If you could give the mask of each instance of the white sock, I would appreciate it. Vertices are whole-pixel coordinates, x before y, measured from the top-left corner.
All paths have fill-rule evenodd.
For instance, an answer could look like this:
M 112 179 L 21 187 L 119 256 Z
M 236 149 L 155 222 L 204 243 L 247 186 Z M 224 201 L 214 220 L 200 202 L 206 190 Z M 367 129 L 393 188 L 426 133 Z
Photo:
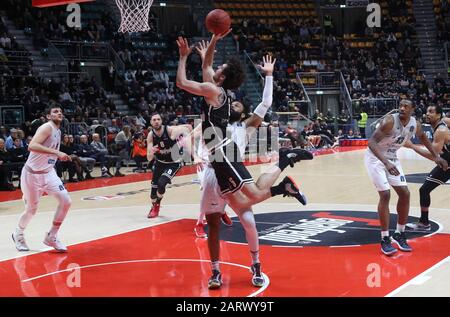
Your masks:
M 56 236 L 60 228 L 61 224 L 61 222 L 57 223 L 59 222 L 53 222 L 53 224 L 49 232 L 49 236 L 53 237 L 57 237 Z
M 219 261 L 211 261 L 212 270 L 215 270 L 220 271 L 220 268 Z
M 385 237 L 389 237 L 389 231 L 381 231 L 381 238 L 383 239 Z
M 252 259 L 252 264 L 260 263 L 259 258 L 259 250 L 257 251 L 250 251 Z
M 397 223 L 396 231 L 394 232 L 398 232 L 401 233 L 405 231 L 405 226 L 407 225 L 401 225 Z
M 245 231 L 246 237 L 248 244 L 250 250 L 259 250 L 259 239 L 257 230 L 253 213 L 250 209 L 249 211 L 246 211 L 240 215 L 239 216 L 240 221 Z
M 200 212 L 199 215 L 197 222 L 197 225 L 202 225 L 205 218 L 205 214 L 204 212 Z
M 21 227 L 16 227 L 16 235 L 18 235 L 23 234 L 25 229 L 19 228 Z

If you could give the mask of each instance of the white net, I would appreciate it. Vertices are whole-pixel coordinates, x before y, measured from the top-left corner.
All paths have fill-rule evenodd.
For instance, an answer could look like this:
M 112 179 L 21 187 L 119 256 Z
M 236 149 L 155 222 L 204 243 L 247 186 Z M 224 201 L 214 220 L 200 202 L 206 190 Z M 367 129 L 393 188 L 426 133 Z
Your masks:
M 121 14 L 121 22 L 118 31 L 123 33 L 132 32 L 142 32 L 149 31 L 150 27 L 148 23 L 149 19 L 149 13 L 153 0 L 115 0 Z

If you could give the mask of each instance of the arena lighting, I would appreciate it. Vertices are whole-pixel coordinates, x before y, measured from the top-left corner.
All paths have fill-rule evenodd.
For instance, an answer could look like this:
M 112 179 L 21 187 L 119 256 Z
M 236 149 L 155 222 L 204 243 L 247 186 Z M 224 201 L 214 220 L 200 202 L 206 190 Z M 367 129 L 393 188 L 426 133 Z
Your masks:
M 165 7 L 166 5 L 166 3 L 162 2 L 160 4 L 161 7 Z
M 340 8 L 346 8 L 346 5 L 340 5 Z
M 80 66 L 85 66 L 85 63 L 84 62 L 80 62 Z
M 323 93 L 323 91 L 321 90 L 319 90 L 317 91 L 316 92 L 317 95 L 322 95 Z

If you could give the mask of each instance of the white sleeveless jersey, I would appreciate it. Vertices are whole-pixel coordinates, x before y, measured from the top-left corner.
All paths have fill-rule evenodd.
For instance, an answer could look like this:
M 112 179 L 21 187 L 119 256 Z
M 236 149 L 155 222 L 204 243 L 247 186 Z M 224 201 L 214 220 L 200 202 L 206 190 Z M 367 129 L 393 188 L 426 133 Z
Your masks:
M 243 160 L 245 155 L 245 150 L 248 142 L 247 137 L 246 127 L 245 123 L 241 122 L 236 122 L 228 126 L 227 129 L 231 134 L 231 138 L 236 144 L 241 154 Z M 206 147 L 203 139 L 201 139 L 198 146 L 197 155 L 205 162 L 209 162 L 209 152 Z
M 398 113 L 392 115 L 394 119 L 394 125 L 390 133 L 378 143 L 382 154 L 388 159 L 397 159 L 397 150 L 405 144 L 407 140 L 409 140 L 415 135 L 417 127 L 416 119 L 411 116 L 410 120 L 406 126 L 403 126 L 400 120 Z M 368 150 L 369 154 L 375 156 L 369 148 Z
M 44 153 L 39 153 L 31 151 L 30 150 L 30 154 L 27 160 L 26 165 L 34 171 L 44 171 L 49 170 L 53 168 L 58 159 L 57 155 Z M 60 149 L 61 136 L 61 132 L 51 121 L 44 124 L 45 125 L 50 125 L 52 129 L 51 135 L 42 143 L 43 146 L 58 150 Z

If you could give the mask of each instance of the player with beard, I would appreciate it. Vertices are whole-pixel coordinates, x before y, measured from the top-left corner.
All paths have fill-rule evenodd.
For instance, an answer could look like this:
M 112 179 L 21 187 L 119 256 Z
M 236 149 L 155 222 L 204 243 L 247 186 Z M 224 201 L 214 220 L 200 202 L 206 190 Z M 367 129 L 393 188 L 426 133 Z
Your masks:
M 366 152 L 364 162 L 369 175 L 379 194 L 378 214 L 381 226 L 381 251 L 387 255 L 391 255 L 397 252 L 397 249 L 392 246 L 391 241 L 395 242 L 401 251 L 411 252 L 412 248 L 408 245 L 405 233 L 405 228 L 409 212 L 410 200 L 410 194 L 400 162 L 397 157 L 397 150 L 415 135 L 419 138 L 421 142 L 429 150 L 434 161 L 446 171 L 448 167 L 448 163 L 438 155 L 423 131 L 421 125 L 417 125 L 415 118 L 412 116 L 414 112 L 415 106 L 411 100 L 404 99 L 400 101 L 399 109 L 399 113 L 386 116 L 369 140 L 369 146 Z M 389 210 L 390 190 L 391 185 L 399 196 L 397 207 L 398 216 L 396 229 L 391 239 L 389 236 L 389 228 L 390 214 Z
M 238 89 L 242 84 L 245 78 L 245 74 L 239 60 L 235 58 L 229 59 L 226 64 L 221 65 L 215 72 L 206 71 L 211 79 L 205 79 L 205 68 L 203 72 L 204 82 L 189 81 L 186 76 L 186 67 L 187 59 L 192 50 L 185 38 L 179 37 L 177 41 L 180 56 L 177 73 L 177 87 L 195 95 L 204 96 L 204 103 L 202 107 L 202 132 L 204 141 L 209 154 L 209 160 L 217 178 L 220 189 L 222 195 L 226 196 L 227 203 L 235 210 L 248 208 L 253 205 L 276 195 L 288 195 L 299 199 L 299 190 L 292 178 L 286 178 L 279 185 L 268 188 L 260 188 L 254 182 L 250 174 L 240 159 L 241 155 L 238 147 L 234 141 L 227 136 L 226 130 L 233 111 L 232 106 L 232 90 Z M 312 159 L 312 153 L 299 149 L 284 149 L 280 151 L 278 166 L 281 170 L 303 159 Z M 218 36 L 214 35 L 207 49 L 206 55 L 211 56 L 211 61 L 217 40 L 229 33 L 229 30 L 226 34 Z M 271 180 L 275 176 L 271 174 L 265 174 L 264 180 Z
M 58 200 L 58 205 L 53 220 L 53 224 L 49 232 L 45 234 L 44 244 L 52 247 L 60 252 L 66 252 L 67 248 L 60 242 L 57 236 L 60 227 L 66 216 L 71 205 L 71 199 L 61 180 L 58 176 L 54 167 L 58 159 L 62 161 L 71 161 L 70 156 L 60 151 L 61 134 L 60 127 L 63 120 L 63 114 L 62 109 L 58 106 L 50 106 L 46 111 L 46 116 L 49 121 L 38 128 L 28 147 L 30 154 L 26 162 L 21 175 L 21 188 L 25 205 L 25 210 L 20 217 L 18 225 L 15 231 L 12 235 L 12 238 L 18 251 L 29 251 L 24 236 L 24 231 L 33 217 L 36 213 L 40 197 L 45 193 L 54 197 Z
M 212 268 L 212 274 L 208 282 L 208 288 L 213 289 L 219 288 L 222 284 L 222 277 L 219 264 L 220 246 L 220 219 L 225 212 L 226 198 L 221 195 L 216 175 L 209 160 L 208 152 L 203 140 L 199 141 L 198 154 L 202 162 L 198 166 L 198 172 L 202 190 L 200 209 L 200 220 L 205 214 L 209 228 L 208 245 Z M 260 70 L 266 74 L 262 101 L 256 108 L 249 118 L 249 107 L 238 101 L 232 102 L 228 130 L 233 141 L 237 146 L 242 160 L 249 138 L 261 124 L 272 103 L 273 85 L 273 71 L 275 62 L 270 55 L 263 57 L 263 65 Z M 262 287 L 265 282 L 261 269 L 261 265 L 259 257 L 259 239 L 253 212 L 252 206 L 245 206 L 238 208 L 232 207 L 238 216 L 245 231 L 252 261 L 252 284 L 257 287 Z M 256 186 L 262 190 L 270 189 L 282 171 L 278 165 L 273 165 L 258 180 Z M 212 59 L 208 59 L 208 43 L 201 42 L 197 49 L 202 59 L 204 72 L 212 66 Z M 306 198 L 300 191 L 296 197 L 302 204 L 306 205 Z M 204 79 L 211 80 L 207 73 Z M 287 176 L 284 181 L 286 182 L 291 179 Z
M 188 124 L 176 126 L 168 126 L 162 124 L 162 118 L 160 114 L 154 113 L 151 117 L 150 121 L 151 129 L 147 137 L 147 158 L 149 162 L 155 159 L 153 170 L 153 175 L 151 185 L 151 193 L 152 207 L 147 218 L 154 218 L 158 216 L 160 211 L 160 204 L 166 190 L 166 186 L 171 183 L 172 179 L 181 168 L 182 164 L 181 155 L 181 148 L 178 143 L 178 139 L 181 135 L 192 131 L 192 126 Z
M 450 169 L 444 170 L 440 166 L 436 166 L 428 175 L 424 183 L 419 190 L 420 196 L 421 216 L 418 222 L 407 224 L 407 228 L 415 230 L 423 230 L 428 231 L 432 229 L 428 218 L 431 201 L 430 193 L 437 187 L 446 183 L 450 178 Z M 432 105 L 427 108 L 426 116 L 433 130 L 433 135 L 432 146 L 436 153 L 440 153 L 441 158 L 445 159 L 450 165 L 450 128 L 443 117 L 444 116 L 442 107 L 438 105 Z M 410 148 L 427 159 L 433 160 L 434 158 L 430 152 L 417 145 L 408 142 L 405 146 Z

